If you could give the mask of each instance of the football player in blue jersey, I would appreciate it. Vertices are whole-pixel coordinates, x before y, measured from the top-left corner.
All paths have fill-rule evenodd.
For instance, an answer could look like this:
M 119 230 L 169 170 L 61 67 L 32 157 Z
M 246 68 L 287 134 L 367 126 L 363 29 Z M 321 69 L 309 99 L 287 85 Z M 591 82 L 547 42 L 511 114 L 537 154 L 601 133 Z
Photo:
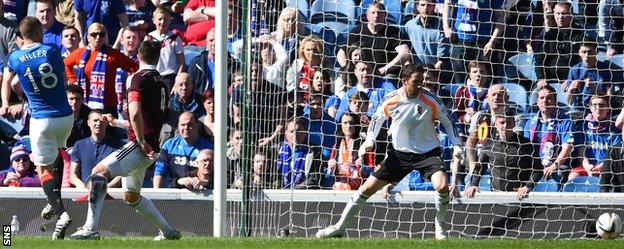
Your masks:
M 7 111 L 11 88 L 10 82 L 12 78 L 17 75 L 23 92 L 28 99 L 31 116 L 29 129 L 32 152 L 32 159 L 38 169 L 39 177 L 48 201 L 54 212 L 59 215 L 52 239 L 63 239 L 67 228 L 71 222 L 61 200 L 61 178 L 63 161 L 58 155 L 59 149 L 66 147 L 66 142 L 71 132 L 73 123 L 73 113 L 65 94 L 66 77 L 59 46 L 41 44 L 43 37 L 43 26 L 35 17 L 26 17 L 20 21 L 18 37 L 23 43 L 20 49 L 16 50 L 8 55 L 8 61 L 2 84 L 2 107 L 0 107 L 0 114 Z

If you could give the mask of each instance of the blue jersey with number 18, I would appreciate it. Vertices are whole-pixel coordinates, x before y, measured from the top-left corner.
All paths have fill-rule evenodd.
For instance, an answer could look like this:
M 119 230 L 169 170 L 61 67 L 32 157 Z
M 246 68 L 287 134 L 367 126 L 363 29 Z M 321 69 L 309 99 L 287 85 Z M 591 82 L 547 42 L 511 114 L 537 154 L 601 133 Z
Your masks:
M 8 57 L 8 66 L 9 70 L 17 75 L 22 88 L 29 101 L 32 118 L 49 118 L 66 117 L 73 113 L 66 96 L 65 90 L 66 78 L 63 61 L 61 56 L 60 49 L 56 46 L 37 43 L 24 46 L 22 48 L 11 53 Z

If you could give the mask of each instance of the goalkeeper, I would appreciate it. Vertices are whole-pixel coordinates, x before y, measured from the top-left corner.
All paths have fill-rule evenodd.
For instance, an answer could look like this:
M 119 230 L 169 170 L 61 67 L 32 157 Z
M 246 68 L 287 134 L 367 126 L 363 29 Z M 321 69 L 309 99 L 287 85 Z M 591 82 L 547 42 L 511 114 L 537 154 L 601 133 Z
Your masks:
M 414 169 L 420 171 L 421 175 L 430 179 L 437 193 L 435 199 L 436 216 L 435 221 L 435 238 L 441 240 L 446 238 L 446 231 L 444 225 L 449 199 L 449 191 L 446 172 L 442 165 L 440 143 L 436 129 L 436 124 L 439 120 L 449 134 L 449 138 L 452 144 L 458 145 L 459 139 L 455 133 L 455 129 L 445 107 L 438 97 L 422 88 L 425 72 L 423 68 L 411 64 L 403 67 L 400 77 L 403 87 L 388 94 L 382 102 L 371 120 L 366 139 L 359 149 L 360 156 L 373 149 L 375 140 L 385 120 L 392 120 L 389 130 L 392 138 L 392 142 L 388 149 L 386 159 L 381 163 L 379 168 L 367 180 L 352 197 L 347 204 L 338 223 L 320 230 L 316 234 L 317 238 L 338 237 L 343 235 L 348 224 L 364 205 L 368 198 L 382 188 L 388 188 L 402 179 Z

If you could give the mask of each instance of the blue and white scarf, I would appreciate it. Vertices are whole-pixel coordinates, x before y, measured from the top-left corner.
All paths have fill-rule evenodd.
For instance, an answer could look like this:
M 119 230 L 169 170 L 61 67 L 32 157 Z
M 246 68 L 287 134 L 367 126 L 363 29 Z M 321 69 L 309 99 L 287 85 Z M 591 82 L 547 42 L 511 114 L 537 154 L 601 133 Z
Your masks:
M 86 62 L 90 60 L 91 49 L 87 45 L 79 63 L 77 75 L 78 79 L 78 84 L 84 89 L 86 104 L 92 109 L 104 109 L 105 74 L 106 70 L 107 56 L 108 47 L 103 45 L 98 53 L 94 64 L 91 73 L 89 80 L 87 82 L 87 76 L 85 72 L 85 68 Z
M 118 68 L 116 72 L 115 83 L 115 89 L 117 97 L 117 111 L 120 116 L 124 111 L 124 107 L 127 103 L 126 86 L 126 81 L 128 77 L 128 72 L 121 68 Z M 134 61 L 138 63 L 138 59 L 136 55 L 129 55 L 128 57 Z

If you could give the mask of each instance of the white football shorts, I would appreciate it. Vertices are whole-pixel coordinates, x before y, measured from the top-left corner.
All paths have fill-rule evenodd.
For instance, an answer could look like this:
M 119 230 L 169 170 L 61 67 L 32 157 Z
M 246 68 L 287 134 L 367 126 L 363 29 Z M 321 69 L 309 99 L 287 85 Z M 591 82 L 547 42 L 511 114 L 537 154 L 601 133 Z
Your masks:
M 66 142 L 70 135 L 71 134 L 74 120 L 73 114 L 69 115 L 70 116 L 55 118 L 43 118 L 39 119 L 31 118 L 30 120 L 29 131 L 32 154 L 32 159 L 36 166 L 52 165 L 58 156 L 58 149 L 66 147 Z
M 122 191 L 127 192 L 140 193 L 144 180 L 146 169 L 156 161 L 151 159 L 144 154 L 136 141 L 131 141 L 123 146 L 123 147 L 115 151 L 106 157 L 99 163 L 107 168 L 111 175 L 111 177 L 122 176 Z

